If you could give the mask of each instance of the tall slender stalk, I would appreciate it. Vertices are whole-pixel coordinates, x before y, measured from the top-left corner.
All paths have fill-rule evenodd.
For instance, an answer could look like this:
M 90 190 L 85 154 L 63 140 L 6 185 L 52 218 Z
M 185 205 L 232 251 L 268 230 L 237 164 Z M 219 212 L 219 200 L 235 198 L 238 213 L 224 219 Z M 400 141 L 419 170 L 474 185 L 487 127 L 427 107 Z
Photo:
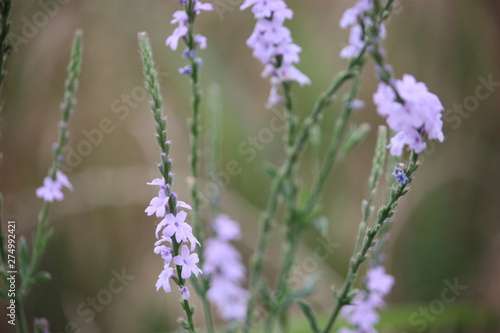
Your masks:
M 408 168 L 404 171 L 409 179 L 408 183 L 403 183 L 392 189 L 388 202 L 379 209 L 377 220 L 372 228 L 369 228 L 365 233 L 359 250 L 354 253 L 351 259 L 347 276 L 345 281 L 342 287 L 336 296 L 338 301 L 328 318 L 326 326 L 322 332 L 326 333 L 330 332 L 343 306 L 349 304 L 353 298 L 352 287 L 356 279 L 358 270 L 360 266 L 367 258 L 368 250 L 374 245 L 374 241 L 379 232 L 387 222 L 388 218 L 392 216 L 400 198 L 409 192 L 409 185 L 412 180 L 411 176 L 419 166 L 418 161 L 418 154 L 412 152 L 410 159 Z
M 163 101 L 161 96 L 160 87 L 157 70 L 156 70 L 149 38 L 145 32 L 138 35 L 141 56 L 145 79 L 145 87 L 151 97 L 150 105 L 154 120 L 156 124 L 156 133 L 157 142 L 161 150 L 161 154 L 162 162 L 159 166 L 159 170 L 163 178 L 169 186 L 165 186 L 166 194 L 170 198 L 167 212 L 176 214 L 176 203 L 175 196 L 172 195 L 172 162 L 169 157 L 170 149 L 170 143 L 167 138 L 167 124 L 163 109 Z M 188 300 L 182 300 L 181 305 L 185 312 L 187 320 L 182 323 L 184 328 L 192 333 L 196 331 L 194 325 L 194 310 Z M 173 279 L 178 286 L 185 286 L 185 281 L 181 276 L 181 267 L 176 265 L 177 278 Z M 172 243 L 174 255 L 178 255 L 180 251 L 180 244 L 172 237 Z
M 250 296 L 247 305 L 247 318 L 242 331 L 249 332 L 251 325 L 254 307 L 256 300 L 258 291 L 258 287 L 263 266 L 263 259 L 268 240 L 269 233 L 271 229 L 271 223 L 277 208 L 279 194 L 282 193 L 280 189 L 284 181 L 286 176 L 297 162 L 298 157 L 302 151 L 309 137 L 311 129 L 316 125 L 321 118 L 325 107 L 329 105 L 332 97 L 344 84 L 354 76 L 353 68 L 350 68 L 338 74 L 333 80 L 330 86 L 317 100 L 310 115 L 303 122 L 293 146 L 284 163 L 278 171 L 271 184 L 270 194 L 266 209 L 260 217 L 258 241 L 251 265 L 251 273 L 249 283 Z
M 68 66 L 68 76 L 65 83 L 65 90 L 63 102 L 61 105 L 61 114 L 62 120 L 59 126 L 59 133 L 58 140 L 53 153 L 53 163 L 48 173 L 49 177 L 55 180 L 57 171 L 61 169 L 63 149 L 69 138 L 67 130 L 67 126 L 76 105 L 76 94 L 78 87 L 78 80 L 81 66 L 83 49 L 82 38 L 83 34 L 81 30 L 77 30 L 74 36 L 69 65 Z M 46 248 L 51 233 L 48 229 L 48 217 L 52 203 L 45 200 L 38 216 L 38 225 L 35 237 L 33 243 L 33 250 L 26 277 L 23 281 L 23 292 L 27 293 L 32 282 L 32 277 L 36 270 L 42 256 Z
M 288 280 L 293 266 L 294 258 L 300 238 L 301 231 L 304 229 L 304 224 L 297 220 L 298 216 L 291 215 L 287 221 L 288 230 L 287 235 L 287 243 L 285 246 L 285 256 L 280 275 L 278 279 L 279 283 L 276 291 L 278 311 L 281 317 L 282 326 L 286 324 L 285 316 L 288 306 L 285 302 L 289 295 L 288 284 Z M 330 168 L 323 167 L 321 170 L 325 175 L 321 175 L 325 177 L 334 162 L 341 145 L 341 140 L 344 134 L 352 112 L 352 102 L 356 97 L 359 90 L 360 72 L 360 68 L 355 68 L 354 73 L 353 82 L 347 98 L 343 106 L 340 118 L 338 119 L 331 146 L 325 159 L 330 164 L 326 165 Z M 301 218 L 305 218 L 311 213 L 306 210 L 305 212 L 299 212 Z M 287 204 L 292 205 L 292 211 L 297 202 L 293 201 Z M 311 191 L 313 197 L 317 194 Z M 282 327 L 283 331 L 286 328 Z
M 192 118 L 189 125 L 190 135 L 190 146 L 191 150 L 190 159 L 190 164 L 192 179 L 190 192 L 193 203 L 194 218 L 193 223 L 193 229 L 195 237 L 201 241 L 204 239 L 203 231 L 201 227 L 201 203 L 199 190 L 201 153 L 199 149 L 201 137 L 200 120 L 201 114 L 200 110 L 201 94 L 199 75 L 200 64 L 195 57 L 189 57 L 191 71 L 190 75 L 191 83 L 191 98 Z M 212 317 L 211 308 L 206 296 L 209 286 L 209 280 L 202 275 L 202 287 L 197 281 L 193 283 L 198 286 L 196 290 L 202 299 L 202 303 L 204 311 L 205 321 L 208 333 L 214 332 L 214 327 Z M 184 40 L 189 52 L 194 52 L 196 49 L 195 35 L 193 29 L 196 17 L 194 9 L 195 1 L 189 0 L 186 6 L 186 12 L 188 16 L 189 23 L 187 36 Z M 198 249 L 200 261 L 200 265 L 203 266 L 204 260 L 203 247 Z

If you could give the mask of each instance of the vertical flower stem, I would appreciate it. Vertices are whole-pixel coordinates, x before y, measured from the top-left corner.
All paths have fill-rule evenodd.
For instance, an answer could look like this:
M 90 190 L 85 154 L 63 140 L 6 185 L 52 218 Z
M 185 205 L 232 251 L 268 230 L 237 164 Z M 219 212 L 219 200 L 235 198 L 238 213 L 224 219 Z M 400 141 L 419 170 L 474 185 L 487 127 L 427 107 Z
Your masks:
M 15 296 L 15 303 L 16 321 L 17 325 L 16 326 L 16 332 L 19 333 L 28 333 L 28 327 L 26 321 L 26 317 L 24 309 L 23 302 L 21 301 L 19 296 Z
M 362 220 L 359 225 L 358 236 L 355 248 L 355 252 L 359 251 L 364 237 L 367 224 L 372 214 L 372 204 L 376 195 L 379 182 L 384 172 L 387 146 L 387 128 L 384 126 L 380 126 L 378 132 L 377 143 L 372 164 L 372 169 L 369 181 L 369 193 L 367 199 L 362 202 Z
M 354 253 L 351 259 L 347 276 L 345 281 L 340 291 L 336 296 L 337 302 L 327 321 L 327 323 L 322 333 L 329 333 L 343 306 L 347 305 L 351 302 L 353 297 L 352 292 L 352 286 L 356 279 L 358 270 L 360 266 L 367 258 L 368 252 L 373 245 L 376 237 L 379 232 L 386 223 L 388 218 L 392 216 L 400 198 L 409 192 L 408 186 L 412 180 L 411 176 L 418 167 L 418 155 L 412 152 L 406 173 L 409 179 L 409 183 L 401 184 L 391 190 L 391 194 L 388 202 L 379 209 L 377 221 L 373 227 L 367 230 L 359 250 Z
M 199 70 L 200 66 L 195 57 L 189 57 L 191 69 L 192 69 L 190 76 L 191 82 L 191 106 L 193 114 L 189 125 L 190 135 L 190 146 L 191 150 L 190 161 L 192 180 L 190 192 L 193 203 L 194 218 L 193 223 L 193 229 L 195 237 L 202 242 L 204 237 L 201 225 L 201 204 L 199 191 L 200 173 L 200 153 L 199 149 L 201 136 L 200 133 L 200 112 L 201 92 L 199 78 Z M 206 297 L 206 294 L 209 288 L 209 279 L 202 276 L 202 288 L 199 288 L 199 282 L 193 282 L 197 286 L 196 290 L 201 298 L 204 311 L 205 320 L 208 333 L 214 332 L 214 327 L 210 305 Z M 188 49 L 192 52 L 196 50 L 195 36 L 193 31 L 196 15 L 194 11 L 195 1 L 190 0 L 185 4 L 185 9 L 188 16 L 188 33 L 184 40 Z M 204 260 L 203 248 L 199 247 L 198 251 L 201 266 L 203 266 Z
M 169 157 L 170 149 L 170 143 L 167 139 L 167 126 L 166 119 L 163 114 L 163 101 L 161 96 L 157 70 L 156 70 L 149 38 L 145 32 L 138 33 L 140 51 L 145 79 L 145 87 L 151 97 L 150 106 L 156 126 L 156 136 L 157 142 L 162 152 L 161 154 L 162 162 L 159 166 L 159 170 L 166 182 L 170 186 L 166 186 L 166 190 L 169 197 L 168 213 L 176 213 L 176 199 L 171 190 L 173 180 L 171 172 L 172 162 Z M 183 322 L 183 327 L 191 333 L 195 332 L 194 322 L 193 318 L 194 310 L 191 306 L 188 300 L 183 300 L 181 304 L 186 315 L 187 321 Z M 177 278 L 173 280 L 179 286 L 184 286 L 185 281 L 181 276 L 181 267 L 176 265 Z M 173 237 L 172 243 L 175 256 L 179 254 L 180 245 Z
M 339 73 L 333 80 L 330 86 L 317 100 L 310 115 L 303 122 L 293 146 L 284 163 L 278 171 L 271 184 L 270 193 L 266 209 L 262 214 L 259 221 L 259 232 L 256 249 L 251 264 L 251 272 L 249 280 L 249 284 L 250 296 L 247 305 L 246 321 L 242 332 L 249 332 L 251 325 L 253 314 L 253 308 L 257 299 L 258 289 L 261 274 L 263 266 L 263 260 L 268 241 L 269 233 L 271 229 L 271 223 L 277 208 L 278 198 L 280 193 L 280 189 L 284 181 L 286 175 L 294 166 L 308 139 L 311 130 L 320 120 L 324 110 L 328 106 L 333 95 L 349 80 L 354 76 L 351 68 L 347 70 Z
M 317 176 L 310 191 L 311 196 L 302 215 L 307 216 L 309 215 L 315 207 L 320 197 L 322 188 L 326 182 L 327 177 L 338 156 L 339 151 L 341 147 L 342 140 L 346 131 L 347 125 L 352 114 L 352 103 L 358 94 L 359 88 L 362 64 L 353 69 L 353 83 L 350 92 L 344 105 L 340 116 L 337 120 L 335 126 L 334 133 L 324 160 L 323 161 Z
M 82 60 L 82 54 L 83 50 L 82 37 L 83 34 L 81 30 L 76 30 L 74 36 L 68 68 L 68 76 L 65 83 L 65 90 L 63 102 L 61 105 L 61 114 L 62 120 L 59 126 L 59 130 L 58 141 L 54 148 L 53 159 L 53 163 L 47 175 L 55 180 L 57 171 L 61 168 L 63 149 L 68 140 L 67 125 L 73 113 L 76 103 L 76 93 L 78 89 L 78 81 Z M 27 273 L 26 279 L 23 279 L 24 284 L 23 291 L 27 293 L 32 281 L 31 277 L 34 274 L 47 245 L 50 234 L 48 231 L 48 218 L 52 202 L 44 201 L 38 217 L 38 225 L 35 237 L 33 243 L 33 250 L 32 255 Z
M 290 270 L 293 263 L 295 254 L 299 241 L 299 236 L 300 231 L 296 229 L 298 225 L 295 218 L 297 186 L 294 173 L 296 166 L 288 169 L 283 180 L 286 212 L 285 223 L 285 234 L 284 259 L 275 295 L 276 307 L 268 316 L 266 324 L 267 331 L 272 332 L 274 323 L 274 317 L 279 315 L 282 328 L 284 332 L 287 321 L 287 315 L 283 308 L 282 303 L 288 295 L 288 279 Z M 291 92 L 291 82 L 283 82 L 282 85 L 285 98 L 285 107 L 287 132 L 285 138 L 285 150 L 287 157 L 292 154 L 296 133 L 296 123 Z
M 278 309 L 282 330 L 285 330 L 287 305 L 285 303 L 290 291 L 288 289 L 288 281 L 293 265 L 295 253 L 300 239 L 299 235 L 303 229 L 297 221 L 294 210 L 294 201 L 288 201 L 289 213 L 287 221 L 287 243 L 285 246 L 285 257 L 279 279 L 279 284 L 276 293 L 277 297 Z M 342 111 L 340 118 L 337 122 L 336 127 L 331 145 L 319 174 L 316 184 L 313 191 L 311 191 L 312 200 L 319 198 L 320 189 L 316 188 L 321 180 L 321 185 L 325 182 L 326 176 L 334 162 L 341 145 L 341 140 L 343 136 L 352 112 L 351 103 L 356 97 L 359 90 L 360 72 L 362 66 L 364 62 L 362 57 L 352 69 L 353 73 L 353 81 L 351 89 Z M 301 216 L 308 216 L 310 212 L 308 209 L 313 206 L 306 206 L 306 212 L 301 212 Z

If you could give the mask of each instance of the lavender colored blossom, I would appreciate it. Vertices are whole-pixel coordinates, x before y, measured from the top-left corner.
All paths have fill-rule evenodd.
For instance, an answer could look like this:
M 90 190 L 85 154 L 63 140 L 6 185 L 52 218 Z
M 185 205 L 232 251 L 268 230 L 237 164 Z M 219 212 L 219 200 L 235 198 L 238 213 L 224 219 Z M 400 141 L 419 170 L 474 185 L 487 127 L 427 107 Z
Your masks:
M 187 286 L 180 286 L 179 289 L 181 292 L 181 296 L 183 300 L 188 300 L 190 296 L 190 294 L 189 290 Z
M 165 184 L 165 179 L 157 178 L 147 183 L 148 185 L 159 186 L 160 188 L 157 196 L 151 199 L 149 206 L 145 210 L 145 211 L 149 217 L 154 214 L 158 217 L 164 217 L 167 211 L 168 203 L 170 199 L 166 191 L 171 185 Z M 190 205 L 184 202 L 179 200 L 176 204 L 177 208 L 193 209 Z M 158 235 L 158 229 L 157 232 Z
M 56 176 L 56 180 L 60 183 L 61 187 L 65 187 L 72 191 L 73 190 L 73 186 L 72 185 L 69 181 L 67 177 L 62 171 L 58 170 L 57 169 Z
M 166 194 L 164 189 L 162 188 L 158 191 L 158 196 L 153 198 L 150 202 L 149 206 L 145 209 L 145 213 L 146 212 L 148 216 L 150 216 L 154 214 L 158 217 L 164 217 L 166 213 L 166 207 L 168 204 L 169 198 Z
M 278 88 L 281 83 L 286 82 L 297 82 L 301 85 L 310 84 L 310 79 L 304 74 L 298 70 L 295 66 L 300 60 L 299 54 L 302 50 L 299 46 L 293 43 L 290 30 L 284 26 L 284 20 L 293 18 L 293 11 L 289 9 L 283 0 L 245 0 L 239 9 L 244 10 L 252 6 L 252 11 L 257 21 L 253 32 L 247 41 L 247 45 L 253 49 L 253 56 L 264 64 L 265 68 L 262 74 L 263 77 L 270 77 L 271 86 L 270 95 L 266 106 L 270 108 L 279 103 L 283 103 L 283 99 L 278 93 Z
M 186 245 L 182 245 L 181 249 L 180 254 L 174 257 L 173 262 L 175 265 L 182 266 L 181 277 L 184 279 L 188 279 L 193 273 L 197 277 L 203 271 L 196 266 L 199 261 L 198 254 L 194 253 L 190 253 L 189 249 Z
M 59 170 L 57 170 L 55 180 L 50 177 L 44 177 L 44 186 L 37 188 L 36 192 L 36 196 L 46 201 L 51 202 L 55 200 L 60 201 L 64 199 L 64 195 L 62 190 L 64 186 L 70 190 L 74 190 L 72 185 L 65 174 Z
M 149 185 L 159 186 L 164 189 L 165 187 L 165 180 L 162 178 L 156 178 L 146 184 Z
M 173 32 L 166 40 L 166 45 L 175 51 L 177 49 L 178 45 L 180 39 L 184 39 L 187 37 L 189 30 L 189 17 L 187 11 L 186 13 L 187 7 L 186 5 L 186 10 L 181 10 L 174 12 L 173 18 L 169 23 L 178 25 Z M 194 7 L 194 12 L 197 16 L 203 11 L 211 11 L 214 9 L 212 4 L 208 3 L 203 3 L 199 1 L 196 1 Z M 206 38 L 201 35 L 195 35 L 195 43 L 200 45 L 200 48 L 203 49 L 206 47 Z M 181 5 L 185 6 L 187 2 L 180 2 Z
M 187 37 L 188 29 L 186 26 L 178 26 L 174 31 L 167 39 L 166 41 L 166 45 L 168 46 L 174 51 L 178 48 L 179 39 Z
M 199 242 L 192 233 L 192 227 L 186 222 L 187 214 L 185 211 L 180 211 L 175 214 L 168 213 L 168 204 L 171 199 L 176 203 L 176 208 L 193 209 L 190 205 L 177 199 L 177 195 L 174 193 L 169 194 L 170 185 L 162 178 L 156 178 L 146 184 L 160 187 L 158 196 L 152 199 L 150 204 L 146 211 L 149 216 L 155 214 L 159 217 L 163 217 L 162 221 L 158 224 L 155 233 L 157 240 L 154 245 L 154 253 L 162 257 L 164 264 L 164 268 L 158 277 L 156 284 L 157 291 L 161 288 L 166 292 L 171 292 L 170 279 L 176 278 L 175 270 L 170 264 L 182 266 L 181 277 L 184 279 L 188 278 L 193 272 L 197 277 L 201 270 L 195 265 L 199 260 L 197 254 L 189 254 L 189 248 L 184 243 L 189 241 L 192 252 Z M 180 245 L 181 253 L 177 255 L 174 254 L 173 243 L 174 239 Z M 182 286 L 181 291 L 183 299 L 188 299 L 190 294 L 186 286 Z
M 220 214 L 212 223 L 212 227 L 216 233 L 218 239 L 230 241 L 231 240 L 239 240 L 241 237 L 241 231 L 238 223 L 234 221 L 224 214 Z
M 172 239 L 165 237 L 164 237 L 155 242 L 155 244 L 154 253 L 160 255 L 164 260 L 165 264 L 169 264 L 171 261 L 173 257 L 173 249 L 165 245 L 161 244 L 166 241 L 170 243 L 172 243 Z
M 229 282 L 225 279 L 216 277 L 211 280 L 211 286 L 207 293 L 208 300 L 217 307 L 219 316 L 225 321 L 237 321 L 242 322 L 245 318 L 246 315 L 247 301 L 249 297 L 249 292 L 245 289 L 235 283 Z
M 180 243 L 189 241 L 191 244 L 191 251 L 194 251 L 196 244 L 200 244 L 198 240 L 195 237 L 192 232 L 192 228 L 189 224 L 185 222 L 187 216 L 187 212 L 182 211 L 175 215 L 171 214 L 167 214 L 163 220 L 158 224 L 157 229 L 157 236 L 160 229 L 163 228 L 163 237 L 168 238 L 175 236 L 176 241 Z
M 187 76 L 191 75 L 193 71 L 191 66 L 190 65 L 186 65 L 186 66 L 179 68 L 178 71 L 180 74 Z
M 386 273 L 384 266 L 376 266 L 368 270 L 365 283 L 366 289 L 358 293 L 354 300 L 352 305 L 348 305 L 343 308 L 341 315 L 344 318 L 354 327 L 350 328 L 343 328 L 338 331 L 341 333 L 376 333 L 377 331 L 374 327 L 379 320 L 379 316 L 377 310 L 385 305 L 383 299 L 390 291 L 394 283 L 394 277 Z
M 392 138 L 389 146 L 391 154 L 396 156 L 400 156 L 405 145 L 417 153 L 421 153 L 426 147 L 423 137 L 424 134 L 430 139 L 436 139 L 441 142 L 445 139 L 442 130 L 443 123 L 441 119 L 442 115 L 443 107 L 438 97 L 429 91 L 424 83 L 416 81 L 413 76 L 406 74 L 402 80 L 396 80 L 394 86 L 403 100 L 404 104 L 396 100 L 396 95 L 393 89 L 384 83 L 380 83 L 377 91 L 373 97 L 374 102 L 377 106 L 377 110 L 380 115 L 386 117 L 389 127 L 398 133 Z
M 240 239 L 241 235 L 240 229 L 238 224 L 226 215 L 219 215 L 212 223 L 212 227 L 215 233 L 215 237 L 208 239 L 205 243 L 205 260 L 203 268 L 204 273 L 210 276 L 211 280 L 210 288 L 207 293 L 207 297 L 211 303 L 217 307 L 219 316 L 226 321 L 244 321 L 246 313 L 246 303 L 250 293 L 239 285 L 245 280 L 245 268 L 241 261 L 241 255 L 229 241 Z
M 400 164 L 396 165 L 394 170 L 392 174 L 395 176 L 398 183 L 406 184 L 409 180 L 405 172 L 402 168 L 402 166 L 403 165 Z
M 348 27 L 351 27 L 357 24 L 359 20 L 362 20 L 364 15 L 373 8 L 373 4 L 372 0 L 359 0 L 353 7 L 346 10 L 343 15 L 339 23 L 340 27 L 344 29 Z
M 369 13 L 373 8 L 373 0 L 361 0 L 357 2 L 355 6 L 346 10 L 343 15 L 339 23 L 340 27 L 344 29 L 350 27 L 351 29 L 349 36 L 349 45 L 343 48 L 340 53 L 340 58 L 351 59 L 359 55 L 362 50 L 365 46 L 365 31 L 369 31 L 370 27 L 373 23 Z M 386 37 L 386 27 L 381 23 L 378 37 L 382 38 Z
M 367 281 L 366 285 L 368 290 L 373 293 L 380 295 L 387 295 L 391 290 L 395 280 L 393 276 L 386 274 L 384 266 L 378 266 L 368 270 L 367 275 Z
M 157 292 L 161 287 L 167 293 L 171 292 L 170 279 L 174 276 L 174 272 L 173 268 L 167 265 L 165 265 L 163 270 L 160 274 L 156 283 L 156 288 Z

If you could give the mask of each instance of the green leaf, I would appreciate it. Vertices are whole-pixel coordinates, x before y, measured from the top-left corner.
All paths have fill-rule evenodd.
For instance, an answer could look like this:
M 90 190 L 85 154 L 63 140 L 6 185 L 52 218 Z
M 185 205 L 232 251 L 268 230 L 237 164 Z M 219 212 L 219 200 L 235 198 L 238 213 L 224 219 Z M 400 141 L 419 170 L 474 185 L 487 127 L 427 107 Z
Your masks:
M 320 332 L 320 328 L 318 324 L 316 316 L 314 313 L 310 304 L 303 300 L 297 300 L 297 303 L 308 320 L 313 333 L 318 333 Z
M 346 137 L 343 144 L 340 149 L 339 153 L 340 157 L 344 157 L 346 155 L 358 144 L 363 141 L 366 136 L 370 130 L 370 124 L 364 123 L 356 127 L 351 127 L 349 132 Z
M 273 179 L 278 175 L 278 171 L 276 167 L 270 163 L 269 162 L 265 162 L 264 161 L 263 166 L 264 169 L 271 179 Z
M 19 240 L 19 247 L 18 257 L 19 271 L 21 278 L 25 278 L 29 279 L 30 278 L 26 275 L 29 274 L 30 259 L 30 255 L 29 251 L 25 237 L 21 236 Z
M 35 274 L 33 278 L 33 284 L 36 284 L 44 282 L 49 280 L 52 278 L 50 273 L 44 271 L 40 271 Z

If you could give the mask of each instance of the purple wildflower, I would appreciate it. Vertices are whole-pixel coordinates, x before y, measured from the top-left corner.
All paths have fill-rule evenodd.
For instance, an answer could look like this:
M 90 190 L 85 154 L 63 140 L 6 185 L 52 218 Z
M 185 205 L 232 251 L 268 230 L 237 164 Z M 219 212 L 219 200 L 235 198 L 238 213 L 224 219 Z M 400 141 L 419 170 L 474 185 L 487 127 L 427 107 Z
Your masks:
M 181 296 L 183 300 L 188 300 L 190 296 L 190 294 L 189 290 L 187 286 L 180 286 L 179 289 L 181 292 Z
M 216 277 L 211 279 L 211 286 L 207 293 L 207 297 L 211 303 L 217 306 L 219 316 L 226 321 L 243 321 L 246 315 L 247 301 L 249 296 L 249 292 L 237 284 L 230 282 L 223 278 Z
M 172 50 L 176 50 L 180 39 L 185 39 L 189 32 L 189 19 L 186 6 L 186 10 L 180 10 L 173 13 L 173 19 L 169 22 L 172 24 L 176 24 L 178 25 L 172 34 L 167 38 L 166 43 Z M 212 4 L 208 3 L 203 3 L 199 1 L 196 1 L 194 7 L 194 12 L 197 16 L 203 11 L 211 11 L 214 9 Z M 200 48 L 203 49 L 206 47 L 206 38 L 201 35 L 195 35 L 195 43 L 200 45 Z M 181 5 L 185 6 L 187 2 L 180 2 Z
M 165 245 L 161 244 L 166 241 L 170 243 L 172 243 L 172 239 L 165 237 L 164 237 L 155 242 L 155 244 L 154 253 L 157 254 L 161 255 L 161 256 L 164 260 L 165 264 L 169 264 L 171 261 L 173 257 L 172 252 L 173 254 L 173 249 Z
M 241 321 L 245 320 L 246 310 L 246 303 L 250 293 L 239 285 L 245 278 L 245 268 L 241 261 L 241 255 L 229 241 L 240 239 L 241 235 L 240 229 L 238 224 L 226 215 L 219 215 L 212 223 L 212 227 L 215 231 L 216 237 L 207 240 L 205 244 L 205 260 L 203 268 L 204 272 L 211 277 L 211 284 L 207 294 L 207 299 L 217 307 L 219 315 L 223 320 L 230 321 L 232 320 Z
M 160 188 L 165 188 L 165 180 L 162 178 L 156 178 L 146 184 L 149 185 L 160 186 Z
M 178 47 L 179 39 L 184 38 L 185 38 L 188 32 L 188 28 L 185 26 L 178 26 L 174 31 L 171 36 L 168 37 L 166 41 L 166 45 L 170 47 L 171 49 L 175 51 Z
M 216 217 L 212 223 L 212 226 L 217 235 L 217 238 L 221 240 L 239 240 L 241 237 L 241 233 L 239 224 L 231 219 L 226 214 L 221 214 Z
M 402 168 L 402 163 L 398 163 L 400 164 L 396 165 L 394 170 L 392 174 L 395 176 L 398 183 L 406 184 L 409 180 L 405 172 Z
M 151 215 L 155 214 L 159 217 L 164 217 L 157 227 L 155 233 L 157 240 L 154 245 L 154 253 L 160 255 L 164 262 L 164 269 L 160 274 L 156 286 L 157 291 L 161 288 L 166 292 L 171 292 L 170 279 L 175 278 L 174 268 L 170 267 L 170 263 L 183 266 L 182 273 L 182 279 L 187 273 L 192 271 L 196 275 L 202 272 L 197 268 L 193 268 L 192 263 L 196 264 L 198 260 L 197 254 L 193 254 L 189 255 L 189 249 L 187 259 L 184 252 L 174 257 L 175 253 L 172 247 L 173 239 L 175 236 L 175 241 L 180 244 L 184 242 L 190 242 L 191 251 L 194 251 L 196 244 L 200 244 L 192 233 L 192 228 L 189 224 L 185 222 L 187 215 L 186 211 L 180 211 L 176 215 L 168 213 L 168 204 L 170 196 L 177 204 L 177 208 L 193 209 L 190 205 L 177 199 L 176 193 L 167 194 L 170 185 L 166 183 L 164 179 L 157 178 L 146 184 L 160 187 L 158 196 L 152 199 L 150 205 L 146 210 L 147 215 Z M 181 289 L 183 299 L 189 296 L 189 292 L 185 286 Z M 186 245 L 181 245 L 181 251 L 188 248 Z M 188 263 L 188 268 L 183 267 L 186 265 L 184 259 Z
M 252 11 L 257 21 L 253 32 L 247 41 L 247 45 L 253 49 L 253 56 L 264 64 L 265 66 L 262 76 L 266 77 L 270 75 L 271 88 L 270 95 L 266 107 L 270 108 L 279 103 L 283 103 L 283 99 L 278 93 L 278 88 L 281 83 L 295 81 L 301 85 L 310 84 L 310 79 L 304 74 L 298 70 L 295 66 L 300 60 L 299 54 L 302 50 L 299 46 L 293 43 L 290 30 L 284 26 L 284 20 L 293 18 L 293 11 L 289 9 L 283 0 L 245 0 L 239 9 L 243 10 L 252 7 Z
M 145 209 L 146 214 L 149 216 L 156 214 L 157 217 L 164 217 L 166 213 L 166 206 L 168 205 L 169 197 L 165 194 L 165 189 L 161 188 L 158 193 L 158 196 L 153 198 L 150 202 L 149 206 Z
M 374 24 L 368 13 L 373 9 L 373 0 L 360 0 L 353 7 L 346 10 L 343 15 L 339 23 L 340 27 L 344 29 L 349 27 L 351 29 L 349 37 L 349 45 L 343 48 L 340 53 L 340 58 L 352 59 L 359 55 L 365 45 L 365 31 L 369 31 L 369 27 Z M 379 38 L 386 38 L 386 27 L 381 23 L 379 30 Z
M 175 265 L 182 266 L 181 277 L 184 279 L 188 279 L 193 273 L 197 277 L 203 271 L 196 266 L 199 261 L 198 254 L 194 253 L 190 253 L 189 249 L 186 245 L 182 245 L 181 249 L 180 254 L 174 257 L 173 262 Z
M 394 277 L 388 274 L 386 274 L 384 266 L 378 266 L 368 270 L 367 275 L 367 281 L 366 285 L 368 289 L 372 293 L 381 295 L 385 295 L 389 293 L 394 283 Z
M 365 285 L 367 290 L 359 292 L 354 300 L 352 305 L 348 305 L 344 307 L 341 314 L 354 328 L 341 328 L 338 333 L 377 333 L 373 326 L 379 321 L 379 317 L 377 310 L 385 305 L 383 299 L 390 291 L 394 283 L 394 277 L 386 273 L 384 266 L 377 266 L 368 270 Z
M 192 228 L 189 224 L 185 222 L 187 216 L 187 212 L 181 211 L 175 216 L 172 214 L 167 214 L 157 227 L 157 237 L 160 229 L 163 228 L 163 237 L 169 238 L 174 236 L 177 242 L 191 242 L 191 251 L 194 251 L 196 244 L 200 244 L 198 240 L 195 237 L 192 232 Z
M 70 190 L 74 190 L 72 185 L 65 174 L 59 170 L 57 170 L 55 180 L 50 177 L 44 177 L 44 186 L 37 188 L 36 192 L 36 196 L 46 201 L 51 202 L 55 200 L 60 201 L 64 199 L 64 195 L 62 192 L 62 188 L 65 187 Z
M 186 65 L 186 66 L 179 68 L 178 71 L 180 74 L 187 76 L 191 75 L 193 71 L 191 66 L 190 65 Z
M 438 97 L 429 91 L 424 83 L 416 81 L 413 76 L 406 74 L 402 80 L 396 80 L 394 86 L 405 103 L 403 104 L 397 101 L 395 92 L 392 88 L 384 83 L 380 83 L 377 91 L 373 97 L 374 102 L 377 106 L 377 110 L 380 115 L 386 117 L 389 127 L 398 133 L 392 138 L 389 145 L 391 154 L 397 156 L 401 156 L 404 145 L 407 145 L 418 154 L 426 148 L 426 144 L 423 139 L 422 135 L 426 134 L 429 139 L 436 139 L 441 142 L 445 139 L 442 130 L 443 123 L 441 119 L 442 115 L 443 107 Z
M 170 283 L 170 279 L 174 276 L 174 272 L 173 268 L 167 265 L 165 265 L 163 270 L 160 274 L 156 283 L 156 287 L 157 291 L 161 288 L 163 288 L 165 292 L 169 293 L 171 290 Z
M 365 14 L 373 8 L 372 0 L 361 0 L 356 3 L 356 5 L 351 8 L 347 9 L 344 13 L 339 23 L 340 27 L 344 29 L 348 27 L 351 27 L 357 24 L 359 20 L 363 18 Z

